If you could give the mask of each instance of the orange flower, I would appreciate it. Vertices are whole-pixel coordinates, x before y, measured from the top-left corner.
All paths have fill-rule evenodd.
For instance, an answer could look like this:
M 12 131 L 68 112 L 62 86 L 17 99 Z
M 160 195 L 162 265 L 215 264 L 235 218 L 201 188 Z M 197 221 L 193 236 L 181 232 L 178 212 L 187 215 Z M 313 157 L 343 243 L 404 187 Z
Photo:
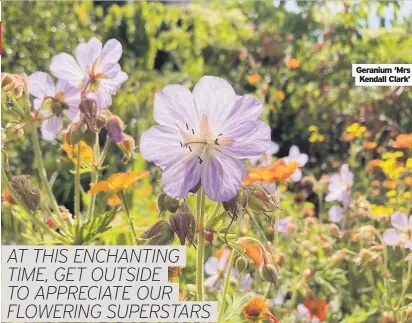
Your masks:
M 80 141 L 80 165 L 83 165 L 84 162 L 89 163 L 91 163 L 93 159 L 93 152 L 92 148 L 87 145 L 84 141 Z M 78 159 L 77 155 L 78 149 L 77 145 L 70 145 L 66 143 L 62 145 L 62 148 L 66 153 L 69 159 L 71 159 L 74 164 L 77 164 L 77 159 Z
M 377 147 L 377 143 L 373 142 L 364 142 L 363 145 L 364 148 L 367 149 L 373 149 Z
M 229 259 L 231 253 L 229 249 L 225 248 L 221 248 L 217 250 L 216 253 L 216 258 L 220 259 L 222 255 L 225 251 L 229 251 L 230 252 L 228 258 Z
M 398 182 L 391 180 L 387 180 L 389 181 L 385 181 L 384 180 L 383 185 L 385 188 L 393 190 L 396 189 L 397 183 Z
M 279 159 L 271 165 L 267 167 L 260 167 L 253 170 L 242 180 L 246 183 L 255 182 L 272 182 L 278 180 L 285 180 L 289 178 L 295 171 L 299 164 L 298 162 L 290 162 L 288 165 L 283 159 Z
M 405 178 L 405 184 L 410 187 L 412 187 L 412 176 L 409 176 Z
M 356 138 L 356 134 L 354 133 L 347 133 L 346 135 L 345 133 L 343 140 L 344 138 L 344 141 L 348 142 Z
M 304 306 L 308 309 L 311 315 L 311 318 L 316 318 L 320 320 L 320 322 L 324 322 L 326 319 L 328 308 L 326 301 L 320 298 L 317 298 L 313 300 L 307 300 L 304 302 Z
M 401 149 L 412 148 L 412 133 L 408 134 L 401 134 L 397 136 L 395 141 L 392 143 L 392 147 L 394 148 Z
M 263 253 L 261 247 L 256 243 L 252 243 L 246 240 L 244 240 L 240 243 L 244 249 L 245 254 L 258 266 L 260 266 L 263 262 Z
M 107 203 L 109 206 L 114 207 L 121 205 L 121 201 L 120 197 L 116 194 L 114 194 L 114 195 L 109 198 L 108 197 Z
M 276 90 L 276 95 L 279 100 L 282 101 L 285 99 L 285 93 L 281 90 Z
M 256 74 L 253 74 L 249 75 L 248 80 L 249 84 L 254 85 L 261 81 L 261 77 L 260 75 L 255 73 Z
M 298 59 L 294 58 L 290 58 L 290 59 L 285 60 L 285 63 L 288 68 L 292 69 L 296 69 L 300 67 L 300 61 Z
M 10 206 L 15 205 L 15 203 L 8 189 L 7 188 L 3 188 L 1 195 L 1 200 L 2 204 L 7 205 L 5 206 Z
M 279 321 L 269 310 L 267 301 L 263 297 L 255 296 L 242 308 L 245 318 L 251 322 L 258 322 L 263 319 L 268 319 L 272 323 L 279 323 Z
M 141 179 L 145 178 L 149 176 L 149 172 L 144 172 L 138 173 L 133 171 L 125 173 L 117 173 L 110 176 L 108 181 L 101 181 L 97 183 L 91 185 L 91 187 L 88 193 L 89 195 L 93 195 L 102 192 L 116 192 L 124 189 L 131 188 L 135 182 Z

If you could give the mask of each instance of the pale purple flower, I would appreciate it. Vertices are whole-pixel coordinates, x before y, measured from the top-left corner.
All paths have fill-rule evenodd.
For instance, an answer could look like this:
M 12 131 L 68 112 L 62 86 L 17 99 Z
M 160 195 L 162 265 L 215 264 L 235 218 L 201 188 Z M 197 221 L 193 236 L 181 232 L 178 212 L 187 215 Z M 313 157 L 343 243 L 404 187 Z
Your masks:
M 49 74 L 42 72 L 35 72 L 28 77 L 28 89 L 31 95 L 35 97 L 33 101 L 33 108 L 39 111 L 40 115 L 43 120 L 41 126 L 42 137 L 46 140 L 50 141 L 55 139 L 56 135 L 63 127 L 63 115 L 65 115 L 72 121 L 77 121 L 79 118 L 79 106 L 81 99 L 80 90 L 77 88 L 62 80 L 59 80 L 55 86 L 54 81 Z M 51 110 L 53 104 L 61 104 L 61 112 Z
M 331 176 L 329 181 L 328 192 L 327 196 L 325 197 L 325 201 L 329 202 L 332 201 L 337 201 L 342 202 L 343 205 L 346 206 L 350 204 L 350 200 L 351 188 L 354 182 L 354 175 L 349 169 L 349 167 L 346 163 L 341 166 L 340 172 Z
M 244 159 L 261 155 L 268 149 L 270 142 L 270 128 L 264 123 L 259 120 L 264 109 L 258 100 L 249 95 L 237 96 L 229 83 L 221 78 L 209 76 L 204 76 L 196 85 L 192 93 L 184 87 L 179 85 L 168 85 L 160 92 L 156 94 L 154 102 L 154 118 L 158 124 L 152 127 L 142 135 L 140 143 L 140 152 L 144 158 L 162 168 L 163 172 L 163 186 L 165 193 L 174 198 L 183 198 L 200 182 L 207 196 L 213 201 L 227 201 L 235 196 L 243 178 L 247 173 Z
M 392 246 L 396 246 L 402 244 L 408 249 L 412 250 L 412 213 L 408 219 L 407 215 L 398 211 L 393 214 L 391 218 L 391 222 L 394 229 L 390 229 L 386 230 L 383 234 L 383 240 L 387 245 Z
M 305 166 L 308 161 L 308 155 L 304 153 L 301 153 L 299 149 L 296 145 L 291 146 L 291 147 L 289 151 L 289 155 L 283 158 L 283 159 L 287 165 L 288 164 L 292 162 L 298 162 L 299 164 L 298 169 L 297 167 L 295 171 L 290 177 L 293 182 L 297 182 L 301 180 L 303 175 L 301 169 L 299 168 Z
M 256 157 L 253 157 L 249 158 L 249 160 L 253 166 L 254 167 L 259 167 L 263 166 L 266 167 L 270 165 L 272 161 L 272 156 L 278 152 L 279 150 L 279 145 L 276 143 L 272 141 L 271 143 L 270 141 L 269 149 L 261 155 Z
M 82 89 L 82 94 L 88 97 L 96 100 L 97 105 L 100 110 L 108 108 L 112 103 L 112 96 L 119 90 L 121 86 L 128 78 L 127 74 L 121 71 L 121 68 L 118 62 L 122 54 L 122 47 L 119 41 L 112 39 L 108 40 L 103 47 L 101 41 L 96 38 L 92 38 L 86 43 L 82 43 L 78 45 L 75 51 L 75 58 L 67 53 L 62 53 L 53 57 L 50 69 L 53 75 L 58 78 L 65 80 L 71 84 Z
M 206 262 L 204 266 L 205 273 L 209 276 L 204 283 L 205 288 L 210 288 L 214 287 L 219 283 L 219 279 L 224 277 L 226 273 L 228 265 L 228 259 L 231 253 L 229 250 L 225 250 L 222 254 L 219 259 L 216 257 L 210 257 Z
M 274 299 L 270 299 L 269 302 L 269 306 L 271 307 L 283 305 L 285 300 L 285 295 L 279 290 L 276 295 Z
M 287 228 L 290 223 L 292 223 L 292 222 L 291 218 L 284 218 L 279 220 L 277 226 L 277 231 L 284 237 L 288 237 L 290 234 L 288 232 Z
M 337 223 L 341 222 L 343 214 L 343 209 L 341 206 L 335 205 L 329 209 L 328 215 L 329 214 L 330 221 Z

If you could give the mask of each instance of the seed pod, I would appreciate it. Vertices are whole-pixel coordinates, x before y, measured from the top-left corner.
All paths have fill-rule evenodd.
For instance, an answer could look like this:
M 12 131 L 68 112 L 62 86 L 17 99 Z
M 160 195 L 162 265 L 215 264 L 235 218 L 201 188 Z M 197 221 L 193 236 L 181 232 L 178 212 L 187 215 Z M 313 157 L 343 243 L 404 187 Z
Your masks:
M 62 102 L 61 102 L 56 101 L 52 103 L 51 108 L 52 113 L 58 116 L 62 115 L 63 111 L 69 109 L 69 107 L 66 103 Z
M 135 151 L 135 143 L 134 139 L 130 136 L 126 134 L 123 134 L 123 140 L 119 143 L 118 144 L 119 148 L 123 151 L 124 155 L 123 156 L 123 162 L 126 163 L 133 157 L 135 156 L 134 149 Z
M 276 283 L 277 279 L 277 271 L 275 266 L 271 264 L 262 264 L 259 269 L 259 274 L 262 279 L 268 282 L 272 283 Z
M 246 269 L 248 265 L 247 259 L 246 261 L 242 256 L 240 256 L 236 259 L 235 266 L 235 267 L 240 274 L 243 273 Z
M 263 187 L 256 183 L 249 183 L 245 188 L 247 195 L 247 205 L 253 210 L 262 212 L 266 213 L 266 212 L 270 213 L 279 208 L 274 195 L 270 195 Z
M 167 211 L 174 213 L 179 209 L 179 200 L 173 198 L 168 196 L 166 193 L 162 192 L 158 195 L 157 200 L 157 206 L 161 213 Z
M 170 219 L 171 228 L 176 234 L 179 238 L 181 245 L 185 244 L 186 238 L 191 243 L 195 234 L 196 223 L 195 218 L 189 209 L 186 203 L 183 203 L 180 208 Z
M 62 131 L 62 138 L 63 144 L 67 144 L 72 145 L 78 144 L 82 139 L 83 138 L 83 134 L 81 130 L 80 129 L 80 122 L 74 122 L 76 123 L 71 123 L 66 129 Z
M 143 240 L 147 240 L 147 244 L 150 245 L 166 245 L 173 241 L 174 237 L 174 233 L 171 227 L 166 221 L 162 220 L 156 222 L 152 227 L 143 234 L 141 239 Z
M 93 132 L 88 130 L 83 135 L 83 139 L 88 146 L 90 147 L 94 147 L 96 143 L 97 136 L 96 133 Z
M 100 130 L 97 126 L 97 114 L 98 110 L 97 106 L 96 101 L 92 99 L 87 98 L 82 100 L 79 106 L 79 110 L 81 111 L 82 115 L 82 121 L 87 124 L 88 129 L 94 133 L 96 133 Z
M 36 187 L 33 186 L 28 175 L 20 175 L 18 176 L 14 176 L 11 180 L 11 185 L 17 194 L 30 210 L 35 211 L 38 207 L 40 203 L 40 190 Z
M 237 219 L 240 212 L 241 212 L 246 208 L 247 204 L 247 194 L 244 188 L 242 186 L 238 191 L 235 197 L 228 201 L 222 202 L 223 206 L 225 210 L 232 219 L 232 220 L 236 220 Z

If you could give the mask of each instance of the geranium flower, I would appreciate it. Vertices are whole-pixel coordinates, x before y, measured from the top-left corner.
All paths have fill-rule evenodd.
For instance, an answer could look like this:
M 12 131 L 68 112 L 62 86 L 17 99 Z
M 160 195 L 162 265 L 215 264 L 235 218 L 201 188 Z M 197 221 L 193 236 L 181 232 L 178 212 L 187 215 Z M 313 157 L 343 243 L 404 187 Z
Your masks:
M 92 195 L 102 192 L 107 192 L 114 193 L 122 190 L 130 188 L 134 185 L 136 181 L 145 178 L 149 176 L 149 172 L 142 172 L 140 173 L 133 171 L 125 173 L 118 173 L 114 174 L 109 177 L 108 181 L 102 181 L 95 183 L 96 184 L 91 183 L 91 187 L 87 194 Z
M 268 302 L 264 298 L 259 296 L 255 296 L 242 308 L 245 318 L 251 322 L 258 322 L 266 318 L 271 323 L 279 323 L 279 320 L 269 311 L 268 306 Z
M 80 90 L 77 88 L 62 80 L 59 80 L 55 86 L 53 79 L 49 74 L 42 72 L 35 72 L 28 77 L 28 89 L 30 94 L 35 97 L 33 104 L 33 108 L 40 113 L 43 120 L 41 126 L 42 137 L 46 140 L 54 140 L 57 134 L 63 128 L 63 115 L 65 115 L 72 121 L 77 121 L 79 118 L 79 106 L 81 99 Z
M 272 160 L 272 155 L 276 154 L 279 150 L 279 145 L 276 143 L 272 141 L 270 144 L 269 149 L 261 155 L 256 157 L 249 158 L 249 160 L 254 167 L 263 166 L 269 166 Z
M 318 298 L 312 300 L 307 300 L 302 304 L 298 305 L 296 317 L 300 319 L 310 320 L 311 323 L 315 323 L 324 322 L 326 319 L 328 309 L 328 305 L 324 299 Z
M 204 283 L 205 288 L 212 288 L 218 283 L 219 279 L 224 278 L 227 271 L 228 264 L 228 260 L 231 253 L 229 250 L 225 249 L 222 254 L 218 257 L 210 257 L 206 262 L 204 267 L 205 273 L 209 276 Z
M 165 193 L 174 198 L 183 198 L 200 182 L 207 196 L 213 201 L 227 201 L 235 196 L 243 178 L 247 174 L 244 159 L 261 155 L 269 148 L 270 138 L 270 128 L 259 120 L 263 110 L 262 106 L 258 100 L 248 95 L 240 97 L 236 95 L 233 89 L 228 82 L 220 78 L 208 76 L 203 76 L 192 92 L 180 85 L 168 85 L 160 92 L 156 94 L 154 104 L 154 118 L 159 124 L 152 127 L 142 135 L 140 145 L 140 152 L 145 159 L 154 163 L 163 169 L 163 186 Z
M 412 213 L 408 219 L 407 215 L 398 211 L 393 214 L 391 218 L 391 222 L 394 229 L 390 229 L 386 230 L 383 234 L 383 240 L 387 245 L 391 246 L 395 246 L 403 243 L 405 247 L 412 250 Z
M 401 134 L 397 136 L 395 141 L 391 144 L 393 148 L 402 149 L 412 148 L 412 133 L 408 134 Z
M 278 222 L 277 229 L 280 234 L 284 237 L 288 237 L 290 235 L 290 231 L 288 229 L 288 225 L 293 222 L 291 218 L 283 218 L 285 219 L 280 219 Z
M 295 145 L 292 145 L 289 151 L 289 156 L 283 158 L 286 164 L 289 164 L 293 162 L 297 162 L 299 164 L 298 167 L 301 167 L 305 166 L 308 161 L 308 155 L 300 152 L 299 148 Z M 291 179 L 293 182 L 297 182 L 301 180 L 302 178 L 302 172 L 300 168 L 297 168 L 293 174 L 292 173 Z
M 353 185 L 354 181 L 354 175 L 349 169 L 349 165 L 345 164 L 341 166 L 339 174 L 335 174 L 330 177 L 327 196 L 325 197 L 325 201 L 338 201 L 343 203 L 344 206 L 349 205 L 350 201 L 350 190 Z
M 127 74 L 121 71 L 121 68 L 118 62 L 122 54 L 122 47 L 119 41 L 112 39 L 108 40 L 103 48 L 101 41 L 93 37 L 86 43 L 82 43 L 78 45 L 75 51 L 75 58 L 67 53 L 62 53 L 53 57 L 50 69 L 53 75 L 58 78 L 65 80 L 74 86 L 81 88 L 84 95 L 96 100 L 97 105 L 100 110 L 108 108 L 112 103 L 112 95 L 116 94 L 120 87 L 128 78 Z

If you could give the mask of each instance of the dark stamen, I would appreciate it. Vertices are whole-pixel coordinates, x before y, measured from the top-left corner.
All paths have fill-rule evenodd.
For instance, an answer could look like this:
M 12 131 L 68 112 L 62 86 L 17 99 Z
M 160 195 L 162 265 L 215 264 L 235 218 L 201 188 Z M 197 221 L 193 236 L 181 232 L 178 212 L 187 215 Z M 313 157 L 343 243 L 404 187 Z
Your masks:
M 192 129 L 193 136 L 195 134 L 194 129 Z
M 216 144 L 214 145 L 219 145 L 218 140 L 218 138 L 216 138 L 214 143 Z
M 180 141 L 181 146 L 183 149 L 184 146 L 182 142 Z
M 188 147 L 190 151 L 191 153 L 192 151 L 192 150 L 190 146 L 188 146 Z
M 187 123 L 186 122 L 186 127 L 188 131 L 189 129 L 189 127 Z
M 222 136 L 224 134 L 219 134 L 218 137 Z
M 201 157 L 199 156 L 197 156 L 199 160 L 199 162 L 201 165 L 203 161 Z

